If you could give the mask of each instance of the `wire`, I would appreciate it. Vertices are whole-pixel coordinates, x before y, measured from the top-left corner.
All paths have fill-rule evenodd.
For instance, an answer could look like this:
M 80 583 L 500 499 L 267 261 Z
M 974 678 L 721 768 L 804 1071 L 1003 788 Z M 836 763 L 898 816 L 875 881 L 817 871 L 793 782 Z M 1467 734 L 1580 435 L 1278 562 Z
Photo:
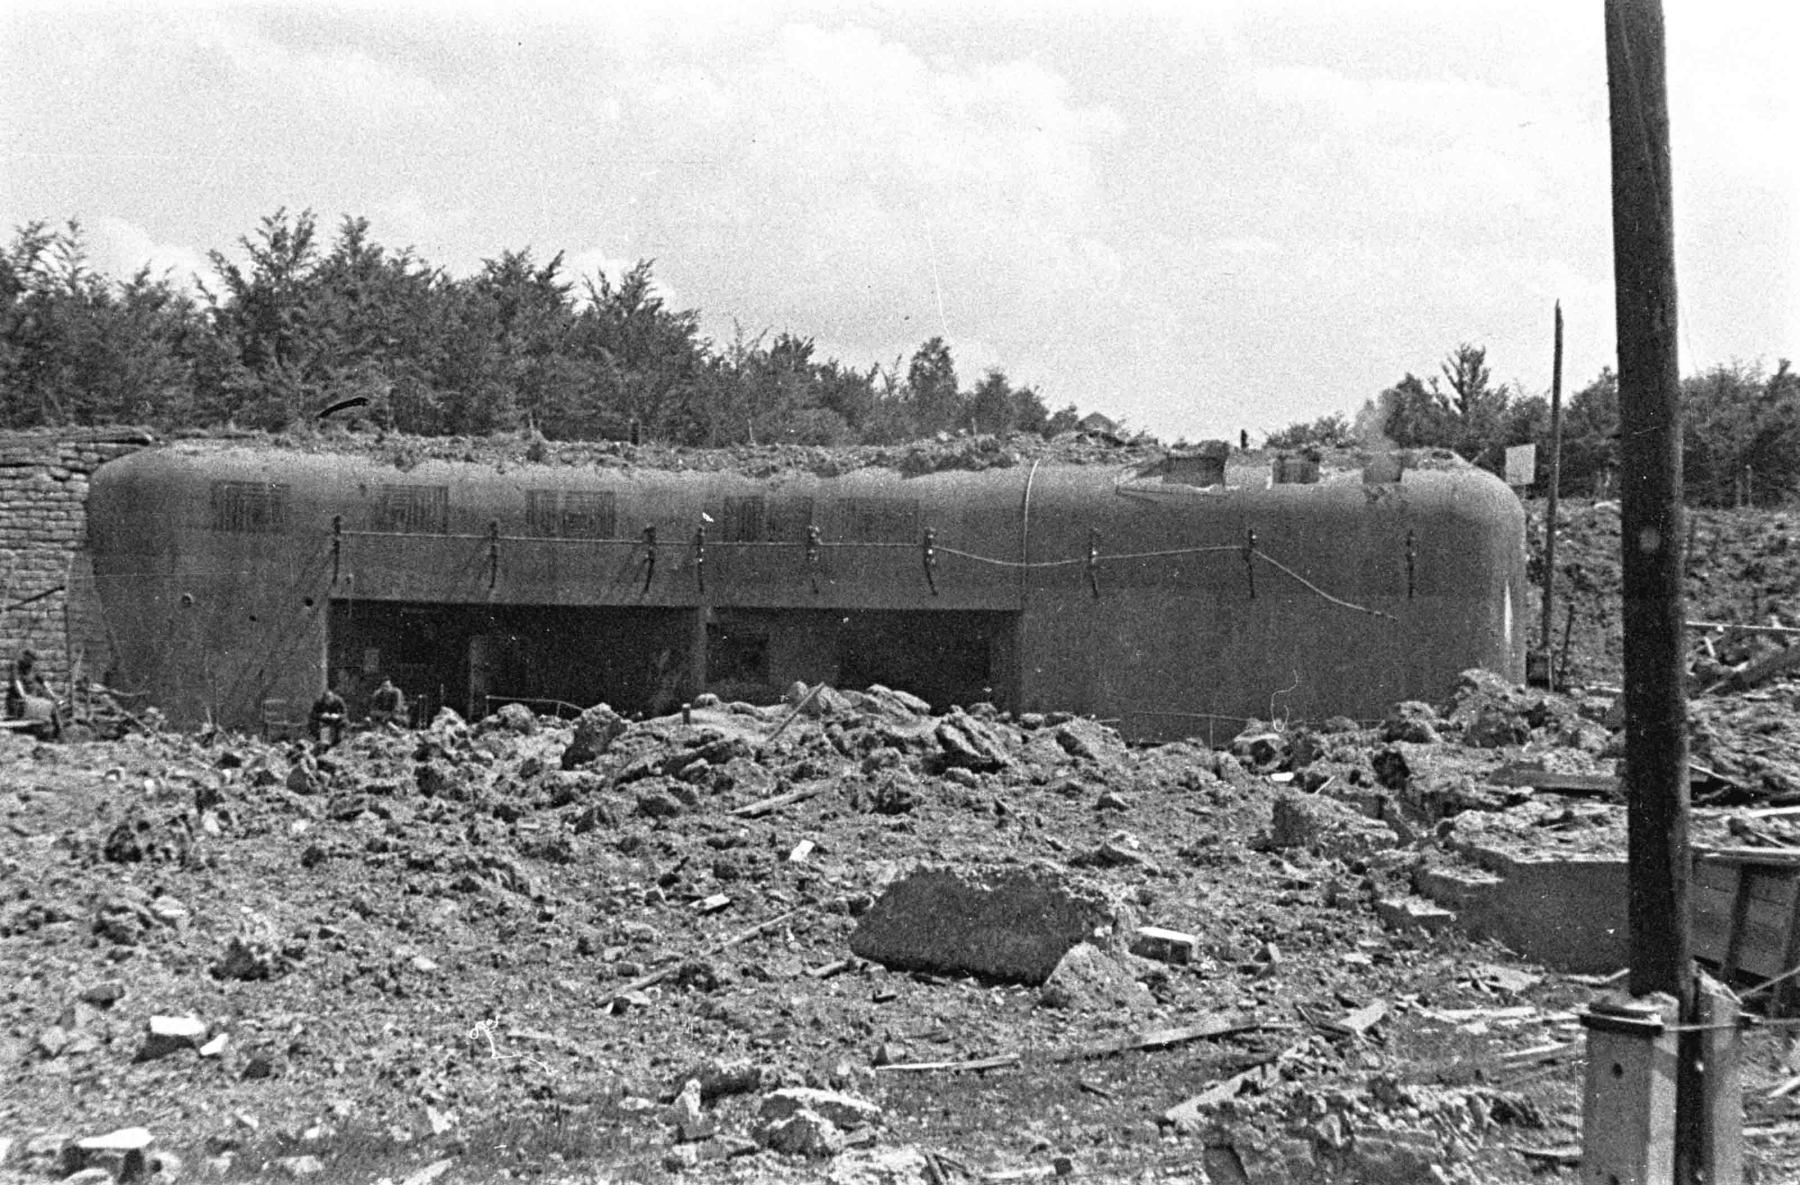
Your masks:
M 1343 600 L 1327 593 L 1291 569 L 1258 550 L 1251 553 L 1278 569 L 1309 590 L 1332 604 L 1358 612 L 1396 622 L 1399 620 L 1391 614 Z

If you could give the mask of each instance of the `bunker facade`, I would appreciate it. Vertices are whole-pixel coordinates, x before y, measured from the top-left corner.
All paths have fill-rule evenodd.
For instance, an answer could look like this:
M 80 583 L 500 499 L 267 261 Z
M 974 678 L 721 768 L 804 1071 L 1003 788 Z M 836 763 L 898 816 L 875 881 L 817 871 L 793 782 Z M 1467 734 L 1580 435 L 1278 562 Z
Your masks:
M 1377 718 L 1394 700 L 1443 697 L 1470 666 L 1522 678 L 1526 611 L 1523 509 L 1499 479 L 1468 467 L 1405 469 L 1390 464 L 1275 481 L 1284 472 L 1183 458 L 1132 467 L 1043 463 L 912 476 L 874 467 L 831 476 L 429 461 L 404 470 L 376 458 L 181 442 L 111 462 L 94 473 L 88 505 L 89 547 L 121 686 L 145 692 L 174 722 L 248 728 L 297 719 L 329 681 L 359 716 L 384 675 L 402 687 L 420 718 L 445 705 L 476 716 L 513 699 L 541 709 L 606 701 L 622 711 L 666 712 L 701 692 L 766 701 L 794 681 L 902 687 L 943 708 L 984 700 L 1014 711 L 1064 710 L 1108 719 L 1133 738 L 1230 737 L 1246 718 Z

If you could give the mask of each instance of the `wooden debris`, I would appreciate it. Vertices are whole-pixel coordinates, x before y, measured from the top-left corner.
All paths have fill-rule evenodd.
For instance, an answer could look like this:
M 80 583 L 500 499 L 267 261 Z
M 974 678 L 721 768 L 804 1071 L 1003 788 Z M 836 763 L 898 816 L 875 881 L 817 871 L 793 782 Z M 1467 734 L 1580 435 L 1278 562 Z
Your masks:
M 1555 1060 L 1563 1055 L 1574 1051 L 1582 1046 L 1580 1042 L 1568 1041 L 1547 1043 L 1521 1050 L 1511 1051 L 1501 1055 L 1501 1062 L 1510 1067 L 1514 1067 Z
M 734 808 L 729 812 L 732 816 L 742 818 L 753 818 L 762 816 L 786 806 L 806 800 L 817 795 L 824 789 L 825 783 L 821 782 L 792 791 Z
M 904 1072 L 946 1071 L 980 1071 L 1016 1065 L 1021 1061 L 1020 1055 L 1010 1054 L 980 1059 L 901 1063 L 893 1063 L 876 1067 L 877 1070 Z
M 662 982 L 676 975 L 683 962 L 677 959 L 659 969 L 618 988 L 598 1000 L 598 1008 L 603 1011 L 621 998 Z M 795 909 L 751 927 L 701 952 L 703 957 L 713 955 L 752 939 L 791 920 L 804 911 Z
M 822 682 L 809 689 L 799 702 L 795 704 L 789 714 L 769 736 L 764 743 L 771 743 L 782 735 L 785 731 L 802 713 L 805 709 L 826 687 L 826 683 Z
M 1216 1018 L 1200 1025 L 1154 1030 L 1114 1040 L 1051 1053 L 1042 1059 L 1050 1063 L 1061 1064 L 1115 1055 L 1123 1052 L 1159 1050 L 1190 1042 L 1243 1032 L 1277 1027 L 1244 1016 L 1228 1015 Z M 876 1069 L 891 1071 L 979 1071 L 1020 1064 L 1022 1055 L 1009 1054 L 981 1059 L 890 1064 Z
M 806 973 L 809 977 L 822 980 L 834 976 L 850 969 L 854 966 L 856 961 L 850 958 L 844 958 L 827 963 L 818 967 L 809 969 Z
M 1323 1026 L 1333 1031 L 1355 1037 L 1364 1037 L 1371 1028 L 1386 1018 L 1390 1008 L 1386 1002 L 1378 999 L 1335 1020 L 1326 1021 Z
M 1267 1059 L 1241 1072 L 1214 1083 L 1199 1093 L 1164 1111 L 1159 1122 L 1180 1131 L 1190 1131 L 1199 1125 L 1206 1112 L 1234 1098 L 1253 1086 L 1259 1088 L 1274 1082 L 1279 1074 L 1276 1063 L 1280 1055 L 1270 1055 Z
M 1800 645 L 1776 651 L 1733 672 L 1704 689 L 1703 694 L 1708 695 L 1751 688 L 1775 676 L 1800 665 Z
M 1475 983 L 1515 995 L 1525 992 L 1542 981 L 1543 976 L 1496 964 L 1481 964 L 1473 969 L 1470 977 Z

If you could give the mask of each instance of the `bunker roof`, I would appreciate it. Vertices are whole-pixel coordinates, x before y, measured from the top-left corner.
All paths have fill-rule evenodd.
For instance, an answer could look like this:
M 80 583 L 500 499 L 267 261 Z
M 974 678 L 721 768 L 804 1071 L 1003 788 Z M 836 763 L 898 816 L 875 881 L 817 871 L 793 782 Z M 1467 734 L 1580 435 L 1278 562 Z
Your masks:
M 1139 468 L 1150 477 L 1172 458 L 1218 453 L 1218 441 L 1169 446 L 1147 435 L 1126 441 L 1110 434 L 1075 431 L 1048 440 L 1032 434 L 1006 436 L 962 434 L 897 445 L 811 446 L 780 444 L 735 446 L 715 449 L 612 441 L 555 441 L 528 432 L 475 437 L 432 437 L 328 428 L 320 431 L 276 434 L 237 432 L 183 435 L 167 447 L 190 455 L 228 449 L 362 457 L 407 471 L 429 460 L 490 466 L 498 472 L 535 465 L 616 470 L 733 473 L 754 478 L 805 475 L 830 478 L 865 469 L 882 469 L 913 477 L 937 472 L 1003 469 L 1033 463 Z M 1319 482 L 1359 481 L 1370 460 L 1395 450 L 1355 448 L 1310 451 L 1303 455 L 1319 458 Z M 1228 485 L 1259 486 L 1267 483 L 1277 456 L 1302 456 L 1300 452 L 1230 449 L 1225 464 Z M 1467 470 L 1473 467 L 1448 450 L 1417 449 L 1399 453 L 1405 469 Z

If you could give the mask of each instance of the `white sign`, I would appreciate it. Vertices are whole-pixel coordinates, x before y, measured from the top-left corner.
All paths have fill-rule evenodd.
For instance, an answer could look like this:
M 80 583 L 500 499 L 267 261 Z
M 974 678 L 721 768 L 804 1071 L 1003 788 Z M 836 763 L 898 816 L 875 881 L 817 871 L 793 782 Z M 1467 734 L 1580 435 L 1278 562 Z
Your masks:
M 1518 487 L 1532 485 L 1535 481 L 1535 469 L 1536 445 L 1529 443 L 1506 448 L 1505 461 L 1505 479 L 1508 485 Z

